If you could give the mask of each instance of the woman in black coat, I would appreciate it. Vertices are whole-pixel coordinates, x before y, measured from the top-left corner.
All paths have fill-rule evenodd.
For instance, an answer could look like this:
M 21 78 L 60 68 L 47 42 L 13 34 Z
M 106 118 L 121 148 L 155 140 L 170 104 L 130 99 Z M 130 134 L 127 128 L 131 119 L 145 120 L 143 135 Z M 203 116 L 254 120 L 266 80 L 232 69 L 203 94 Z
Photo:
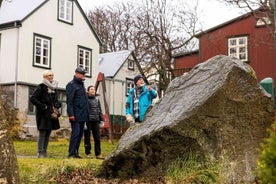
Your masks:
M 50 137 L 51 131 L 59 129 L 60 127 L 58 118 L 60 115 L 57 109 L 61 107 L 61 104 L 58 102 L 56 90 L 56 82 L 52 79 L 54 79 L 54 75 L 52 71 L 48 70 L 47 70 L 43 72 L 43 79 L 42 83 L 38 85 L 31 97 L 31 101 L 36 107 L 36 120 L 37 128 L 39 132 L 38 139 L 38 158 L 48 157 L 47 156 L 47 149 Z

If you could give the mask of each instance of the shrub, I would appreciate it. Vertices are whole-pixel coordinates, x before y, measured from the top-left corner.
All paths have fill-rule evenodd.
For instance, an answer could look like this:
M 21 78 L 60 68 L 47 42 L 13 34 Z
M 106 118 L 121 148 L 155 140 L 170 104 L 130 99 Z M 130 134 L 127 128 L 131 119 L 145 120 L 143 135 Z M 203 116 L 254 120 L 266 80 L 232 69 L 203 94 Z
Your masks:
M 275 122 L 272 126 L 272 128 L 268 130 L 270 135 L 269 137 L 264 139 L 264 141 L 261 145 L 260 155 L 258 160 L 257 175 L 261 182 L 261 183 L 265 184 L 272 183 L 276 183 L 276 176 L 275 178 L 276 172 L 276 124 Z
M 8 130 L 9 135 L 12 139 L 17 138 L 19 138 L 19 133 L 21 129 L 20 122 L 18 118 L 18 110 L 12 107 L 12 103 L 8 96 L 8 95 L 3 94 L 0 87 L 0 101 L 1 99 L 0 108 L 1 113 L 0 117 L 2 122 L 3 120 L 2 126 L 6 126 L 1 128 Z

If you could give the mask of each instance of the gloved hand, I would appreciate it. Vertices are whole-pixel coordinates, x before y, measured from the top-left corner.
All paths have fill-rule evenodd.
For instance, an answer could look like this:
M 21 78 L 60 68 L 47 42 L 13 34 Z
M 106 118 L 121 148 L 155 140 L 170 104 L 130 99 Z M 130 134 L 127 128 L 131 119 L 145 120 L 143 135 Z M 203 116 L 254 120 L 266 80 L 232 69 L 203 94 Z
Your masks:
M 87 130 L 88 129 L 86 124 L 85 122 L 84 129 L 85 130 Z
M 130 123 L 135 123 L 135 121 L 133 117 L 129 114 L 127 114 L 126 117 L 127 122 Z
M 104 126 L 104 121 L 100 121 L 100 128 L 103 128 Z

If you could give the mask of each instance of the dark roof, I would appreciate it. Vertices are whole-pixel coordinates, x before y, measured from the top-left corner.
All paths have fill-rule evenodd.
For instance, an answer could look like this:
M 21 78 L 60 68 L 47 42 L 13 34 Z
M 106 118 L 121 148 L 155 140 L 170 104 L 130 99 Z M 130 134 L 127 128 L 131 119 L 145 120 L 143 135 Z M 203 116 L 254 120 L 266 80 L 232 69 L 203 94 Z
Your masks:
M 199 53 L 199 52 L 198 48 L 197 50 L 187 51 L 189 52 L 185 51 L 187 52 L 181 52 L 173 55 L 173 58 L 176 58 L 186 56 L 195 54 Z

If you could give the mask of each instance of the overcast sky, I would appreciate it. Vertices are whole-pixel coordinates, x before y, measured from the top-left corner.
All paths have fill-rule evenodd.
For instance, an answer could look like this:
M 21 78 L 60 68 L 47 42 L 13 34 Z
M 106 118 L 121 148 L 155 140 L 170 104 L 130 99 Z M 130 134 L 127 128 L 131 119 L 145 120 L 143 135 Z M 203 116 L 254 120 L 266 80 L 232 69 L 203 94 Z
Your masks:
M 199 2 L 199 6 L 198 10 L 200 21 L 201 22 L 203 26 L 203 30 L 205 30 L 218 25 L 241 15 L 241 12 L 245 12 L 243 10 L 224 5 L 216 0 L 198 0 Z M 78 0 L 84 11 L 86 12 L 96 6 L 108 4 L 108 5 L 112 5 L 113 3 L 118 2 L 127 1 L 125 0 Z M 187 0 L 187 2 L 194 2 L 194 0 Z

